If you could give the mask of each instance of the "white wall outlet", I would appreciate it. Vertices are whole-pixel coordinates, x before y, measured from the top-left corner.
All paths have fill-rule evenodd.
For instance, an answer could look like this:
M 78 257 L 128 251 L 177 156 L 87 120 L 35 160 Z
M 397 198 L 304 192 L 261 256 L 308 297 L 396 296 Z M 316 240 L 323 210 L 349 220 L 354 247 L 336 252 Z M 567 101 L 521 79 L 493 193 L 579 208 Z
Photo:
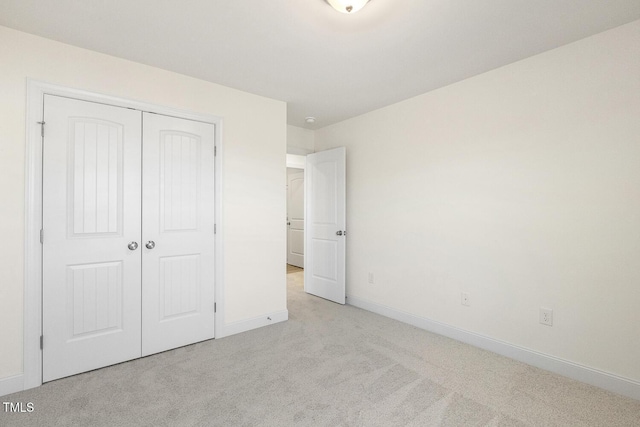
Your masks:
M 469 295 L 468 293 L 464 292 L 462 292 L 461 295 L 461 304 L 464 306 L 470 306 Z
M 368 283 L 370 284 L 374 284 L 375 282 L 374 273 L 370 272 L 368 274 Z
M 553 309 L 543 308 L 541 306 L 540 311 L 540 320 L 539 318 L 540 323 L 545 325 L 552 326 L 553 324 Z

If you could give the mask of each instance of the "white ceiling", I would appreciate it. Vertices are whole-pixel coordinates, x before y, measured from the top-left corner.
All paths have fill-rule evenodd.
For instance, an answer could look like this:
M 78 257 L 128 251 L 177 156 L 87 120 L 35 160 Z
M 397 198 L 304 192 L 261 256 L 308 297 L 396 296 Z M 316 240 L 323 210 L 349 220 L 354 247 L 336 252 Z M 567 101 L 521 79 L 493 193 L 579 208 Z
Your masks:
M 362 11 L 352 15 L 338 13 L 321 0 L 0 0 L 0 24 L 70 44 L 120 57 L 288 102 L 288 124 L 314 129 L 346 119 L 455 82 L 640 18 L 640 0 L 372 0 Z M 304 123 L 305 116 L 317 116 L 317 123 L 311 126 Z

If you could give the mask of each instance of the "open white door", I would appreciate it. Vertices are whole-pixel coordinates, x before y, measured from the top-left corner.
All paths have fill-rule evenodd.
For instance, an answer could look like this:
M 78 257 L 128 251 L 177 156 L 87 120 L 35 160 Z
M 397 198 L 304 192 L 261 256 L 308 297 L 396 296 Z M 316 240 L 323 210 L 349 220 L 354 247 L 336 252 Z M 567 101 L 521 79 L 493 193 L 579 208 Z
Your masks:
M 345 303 L 346 197 L 346 149 L 342 147 L 308 155 L 306 159 L 305 178 L 305 213 L 306 224 L 305 255 L 305 275 L 304 280 L 306 292 L 341 304 Z
M 288 227 L 287 240 L 287 262 L 288 264 L 302 268 L 304 267 L 304 170 L 288 169 L 287 176 L 287 223 Z

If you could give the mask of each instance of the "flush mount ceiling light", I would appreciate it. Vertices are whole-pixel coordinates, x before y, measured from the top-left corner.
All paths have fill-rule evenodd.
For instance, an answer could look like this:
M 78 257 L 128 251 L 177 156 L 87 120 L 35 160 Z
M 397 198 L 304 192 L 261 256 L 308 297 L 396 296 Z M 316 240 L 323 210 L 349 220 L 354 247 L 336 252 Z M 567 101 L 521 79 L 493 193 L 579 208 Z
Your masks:
M 306 123 L 311 124 L 315 123 L 316 119 L 315 117 L 309 116 L 310 117 L 306 117 L 305 120 Z
M 333 8 L 340 12 L 348 14 L 357 12 L 361 9 L 367 4 L 369 0 L 326 0 Z

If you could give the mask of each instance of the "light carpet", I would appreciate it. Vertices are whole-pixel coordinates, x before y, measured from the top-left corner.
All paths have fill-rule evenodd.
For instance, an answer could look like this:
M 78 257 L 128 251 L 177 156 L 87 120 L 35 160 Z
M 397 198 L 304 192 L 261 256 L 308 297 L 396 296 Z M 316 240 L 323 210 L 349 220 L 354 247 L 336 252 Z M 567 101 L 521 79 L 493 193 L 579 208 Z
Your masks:
M 204 342 L 126 363 L 51 382 L 38 388 L 2 397 L 2 401 L 34 403 L 33 413 L 0 413 L 0 426 L 508 426 L 640 426 L 640 402 L 556 375 L 456 341 L 350 306 L 342 306 L 305 294 L 302 289 L 303 272 L 287 274 L 289 321 L 226 338 Z

